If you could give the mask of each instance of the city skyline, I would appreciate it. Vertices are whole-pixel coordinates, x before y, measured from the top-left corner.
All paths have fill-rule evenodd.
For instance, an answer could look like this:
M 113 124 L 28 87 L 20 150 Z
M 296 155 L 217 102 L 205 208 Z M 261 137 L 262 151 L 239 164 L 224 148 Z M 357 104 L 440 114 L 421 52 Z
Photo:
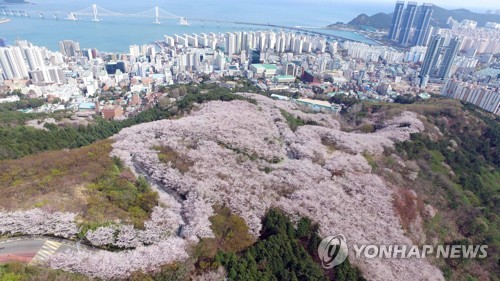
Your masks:
M 214 15 L 224 11 L 217 5 L 224 6 L 227 10 L 239 11 L 239 7 L 246 7 L 241 11 L 243 12 L 249 8 L 255 12 L 254 7 L 261 5 L 271 5 L 275 6 L 288 5 L 288 7 L 302 6 L 301 9 L 305 12 L 315 10 L 320 18 L 324 12 L 332 12 L 332 18 L 349 15 L 342 19 L 336 19 L 346 22 L 355 17 L 355 14 L 347 13 L 345 11 L 357 11 L 357 14 L 364 13 L 371 15 L 379 12 L 388 13 L 392 13 L 392 8 L 393 0 L 384 0 L 375 2 L 364 0 L 358 0 L 350 1 L 349 4 L 344 3 L 340 3 L 334 0 L 315 0 L 311 1 L 301 0 L 278 0 L 271 3 L 261 0 L 246 1 L 245 3 L 237 3 L 226 0 L 218 0 L 216 1 L 210 1 L 210 6 L 202 11 L 206 13 Z M 478 13 L 484 13 L 488 10 L 496 11 L 500 9 L 495 1 L 486 0 L 480 1 L 475 1 L 472 5 L 470 1 L 459 0 L 459 1 L 443 0 L 434 2 L 436 6 L 447 9 L 466 9 Z M 109 1 L 99 0 L 88 0 L 73 2 L 54 0 L 33 0 L 34 6 L 41 6 L 49 4 L 56 4 L 64 10 L 64 7 L 73 6 L 84 8 L 93 4 L 100 5 L 107 8 L 120 7 L 119 10 L 124 8 L 116 5 L 121 3 L 116 0 Z M 188 9 L 190 5 L 198 6 L 199 2 L 175 0 L 173 1 L 159 0 L 148 2 L 151 7 L 157 6 L 166 7 L 177 13 L 188 10 L 188 14 L 182 16 L 195 17 L 199 16 L 195 9 Z M 143 3 L 128 3 L 126 7 L 141 7 Z M 340 9 L 341 13 L 336 13 Z
M 489 9 L 500 9 L 498 6 L 498 2 L 494 0 L 484 0 L 471 2 L 466 0 L 440 0 L 435 3 L 438 6 L 446 8 L 455 8 L 453 9 L 464 8 L 469 9 L 474 11 L 485 12 L 484 8 Z M 335 5 L 345 4 L 335 0 L 278 0 L 277 3 L 282 2 L 291 4 L 310 3 L 325 3 Z M 111 3 L 114 1 L 96 0 L 84 0 L 79 3 L 95 3 L 100 4 Z M 153 5 L 167 5 L 173 1 L 161 0 L 149 1 Z M 203 1 L 196 1 L 188 0 L 182 2 L 191 3 L 210 3 L 225 2 L 220 0 L 210 1 L 205 0 Z M 373 1 L 365 0 L 353 0 L 348 3 L 365 4 L 373 3 Z M 267 1 L 261 0 L 251 0 L 247 2 L 257 5 L 267 3 Z M 48 3 L 53 2 L 53 0 L 32 0 L 33 3 Z M 393 4 L 394 0 L 380 0 L 376 3 L 387 4 Z
M 496 10 L 500 9 L 498 5 L 498 1 L 494 0 L 489 0 L 475 1 L 473 2 L 465 0 L 459 0 L 455 1 L 451 0 L 441 0 L 437 1 L 433 1 L 434 5 L 444 8 L 459 9 L 464 8 L 476 12 L 484 13 L 487 10 Z M 376 2 L 387 4 L 395 2 L 392 0 L 380 0 Z M 369 3 L 372 1 L 362 0 L 354 0 L 350 2 L 359 3 Z M 429 1 L 424 2 L 433 2 Z M 318 0 L 316 1 L 322 1 Z M 329 0 L 324 0 L 327 1 Z

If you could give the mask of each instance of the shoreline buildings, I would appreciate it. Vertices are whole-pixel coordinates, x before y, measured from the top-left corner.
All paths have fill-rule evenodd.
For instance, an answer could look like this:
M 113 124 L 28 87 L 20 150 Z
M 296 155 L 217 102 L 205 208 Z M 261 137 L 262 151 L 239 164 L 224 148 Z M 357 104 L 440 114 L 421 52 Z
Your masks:
M 96 49 L 80 49 L 78 42 L 62 41 L 60 52 L 52 52 L 43 47 L 34 46 L 25 41 L 16 41 L 14 46 L 0 49 L 0 62 L 9 67 L 0 66 L 0 83 L 7 89 L 21 89 L 23 93 L 34 97 L 57 98 L 65 102 L 71 99 L 78 103 L 94 101 L 98 98 L 106 100 L 101 107 L 120 105 L 124 111 L 123 115 L 113 107 L 108 113 L 108 118 L 126 118 L 146 104 L 154 101 L 159 87 L 168 85 L 206 82 L 221 83 L 224 87 L 235 88 L 239 79 L 226 77 L 240 77 L 248 83 L 267 92 L 278 93 L 285 90 L 297 97 L 326 100 L 338 94 L 343 94 L 364 100 L 392 102 L 400 95 L 420 95 L 424 86 L 429 93 L 440 94 L 445 81 L 451 76 L 470 83 L 493 89 L 500 85 L 500 77 L 497 72 L 499 59 L 491 53 L 497 46 L 498 30 L 460 27 L 455 29 L 438 29 L 429 47 L 419 46 L 402 49 L 389 46 L 374 46 L 348 41 L 339 43 L 320 36 L 281 31 L 244 31 L 221 33 L 194 33 L 165 36 L 163 40 L 141 46 L 131 45 L 127 53 L 110 53 L 100 52 Z M 12 49 L 20 50 L 17 56 L 27 70 L 14 72 L 11 61 L 15 61 Z M 469 44 L 475 32 L 491 39 L 488 44 L 479 45 Z M 427 21 L 430 12 L 420 14 L 417 9 L 415 21 Z M 466 41 L 461 34 L 468 34 Z

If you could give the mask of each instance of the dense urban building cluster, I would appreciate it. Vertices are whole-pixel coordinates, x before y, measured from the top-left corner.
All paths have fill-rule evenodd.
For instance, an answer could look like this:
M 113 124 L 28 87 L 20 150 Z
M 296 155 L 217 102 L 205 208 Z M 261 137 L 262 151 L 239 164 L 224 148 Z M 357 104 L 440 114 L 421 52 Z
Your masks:
M 400 47 L 414 46 L 405 55 L 403 51 L 398 52 L 393 49 L 387 49 L 379 48 L 379 52 L 372 53 L 373 47 L 368 49 L 363 48 L 364 59 L 373 60 L 377 55 L 382 58 L 387 55 L 390 61 L 412 61 L 416 63 L 421 63 L 416 82 L 421 89 L 426 89 L 428 83 L 440 85 L 446 84 L 442 91 L 443 96 L 458 98 L 468 101 L 498 115 L 500 105 L 498 104 L 499 86 L 498 66 L 496 54 L 500 53 L 500 26 L 494 22 L 487 22 L 483 27 L 479 27 L 476 21 L 466 19 L 459 22 L 450 17 L 447 22 L 449 28 L 441 28 L 430 25 L 433 12 L 433 5 L 425 2 L 419 9 L 416 2 L 409 2 L 405 8 L 405 1 L 398 1 L 395 6 L 390 29 L 387 39 L 394 45 Z M 457 83 L 466 85 L 467 90 L 471 87 L 483 89 L 487 93 L 491 93 L 492 98 L 482 99 L 472 98 L 468 95 L 464 96 Z M 478 67 L 483 69 L 475 74 Z M 465 83 L 458 83 L 460 79 Z
M 87 116 L 97 112 L 108 119 L 125 118 L 153 103 L 163 94 L 158 92 L 159 86 L 205 81 L 216 81 L 224 77 L 245 77 L 262 91 L 289 91 L 300 98 L 327 100 L 339 94 L 362 100 L 393 101 L 400 95 L 411 95 L 425 98 L 432 94 L 446 93 L 449 97 L 463 97 L 461 93 L 455 93 L 457 87 L 442 89 L 448 80 L 464 82 L 498 95 L 500 68 L 497 54 L 500 50 L 500 32 L 496 24 L 489 22 L 483 27 L 478 27 L 476 21 L 464 20 L 460 23 L 451 18 L 448 20 L 449 28 L 432 27 L 430 20 L 433 13 L 433 4 L 425 4 L 417 9 L 417 3 L 398 1 L 394 11 L 392 24 L 387 37 L 389 44 L 377 45 L 348 41 L 341 42 L 320 36 L 294 32 L 266 30 L 219 33 L 183 34 L 165 35 L 163 39 L 147 45 L 131 45 L 128 54 L 100 52 L 96 49 L 82 49 L 77 41 L 66 40 L 59 42 L 60 52 L 54 52 L 25 41 L 17 41 L 11 46 L 0 47 L 1 82 L 4 89 L 18 89 L 28 97 L 60 100 L 63 104 L 45 106 L 39 110 L 51 111 L 66 108 L 77 110 L 79 116 Z M 499 114 L 498 99 L 487 99 L 477 103 L 475 99 L 463 98 L 489 111 Z M 230 89 L 235 86 L 230 82 L 223 84 Z M 332 104 L 335 112 L 340 106 Z M 11 101 L 13 97 L 8 97 L 2 101 Z

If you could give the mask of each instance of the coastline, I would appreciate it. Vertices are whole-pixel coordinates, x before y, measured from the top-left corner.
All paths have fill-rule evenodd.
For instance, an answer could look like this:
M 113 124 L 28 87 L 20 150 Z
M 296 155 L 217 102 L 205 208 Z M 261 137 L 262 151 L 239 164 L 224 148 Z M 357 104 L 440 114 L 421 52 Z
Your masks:
M 372 32 L 361 29 L 358 27 L 350 25 L 337 23 L 327 26 L 323 27 L 323 29 L 328 30 L 342 31 L 351 32 L 360 36 L 368 39 L 374 42 L 379 45 L 383 45 L 383 43 L 375 36 L 373 36 L 373 33 L 377 33 L 376 32 Z M 378 29 L 377 32 L 380 32 Z
M 340 26 L 326 26 L 321 28 L 320 29 L 320 30 L 327 31 L 329 31 L 333 33 L 336 32 L 342 32 L 354 34 L 354 35 L 359 38 L 354 38 L 349 36 L 345 36 L 341 34 L 336 34 L 334 35 L 338 37 L 348 41 L 351 41 L 363 43 L 370 45 L 382 45 L 382 43 L 368 33 L 364 32 L 361 30 L 355 28 Z
M 165 34 L 171 35 L 175 34 L 213 32 L 218 33 L 223 32 L 246 31 L 253 31 L 266 28 L 259 28 L 256 26 L 252 26 L 229 24 L 219 24 L 208 22 L 204 24 L 200 22 L 194 22 L 189 26 L 181 26 L 175 21 L 166 21 L 161 25 L 153 25 L 147 20 L 140 18 L 114 18 L 108 21 L 94 22 L 87 18 L 77 22 L 64 20 L 41 19 L 34 16 L 28 18 L 24 17 L 12 17 L 16 22 L 16 30 L 11 30 L 7 29 L 3 35 L 7 40 L 15 38 L 21 38 L 38 45 L 45 46 L 52 50 L 57 50 L 58 46 L 57 42 L 68 39 L 73 39 L 78 40 L 83 48 L 96 48 L 101 51 L 110 52 L 124 52 L 128 51 L 128 46 L 135 44 L 147 44 L 156 40 L 161 40 Z M 311 30 L 327 33 L 332 33 L 332 35 L 351 41 L 358 41 L 370 44 L 376 44 L 378 43 L 356 32 L 327 29 L 316 29 Z M 57 29 L 60 32 L 47 36 L 42 36 L 38 33 L 31 33 L 31 31 L 40 28 L 48 30 L 53 30 Z M 113 37 L 113 40 L 107 40 L 98 34 L 108 34 L 108 39 Z M 133 40 L 130 39 L 130 34 L 138 34 Z M 122 27 L 117 29 L 118 26 Z

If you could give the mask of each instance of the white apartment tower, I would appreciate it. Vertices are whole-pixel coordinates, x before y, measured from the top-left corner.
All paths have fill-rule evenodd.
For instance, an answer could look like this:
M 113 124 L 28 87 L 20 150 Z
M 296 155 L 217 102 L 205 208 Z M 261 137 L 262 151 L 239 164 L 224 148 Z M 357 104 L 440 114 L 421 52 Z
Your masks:
M 226 33 L 226 51 L 229 56 L 231 56 L 237 53 L 237 49 L 236 44 L 237 36 L 233 33 Z
M 21 48 L 16 46 L 10 46 L 1 48 L 0 49 L 0 65 L 3 70 L 3 74 L 5 79 L 19 79 L 28 78 L 28 69 L 26 66 L 22 53 Z
M 28 63 L 29 69 L 29 70 L 33 71 L 34 70 L 39 70 L 44 68 L 45 66 L 44 60 L 41 51 L 39 47 L 35 46 L 31 47 L 23 47 L 22 49 Z
M 60 50 L 63 55 L 70 57 L 75 57 L 78 53 L 80 51 L 80 47 L 79 43 L 71 40 L 62 40 L 64 41 L 60 41 L 59 44 Z

